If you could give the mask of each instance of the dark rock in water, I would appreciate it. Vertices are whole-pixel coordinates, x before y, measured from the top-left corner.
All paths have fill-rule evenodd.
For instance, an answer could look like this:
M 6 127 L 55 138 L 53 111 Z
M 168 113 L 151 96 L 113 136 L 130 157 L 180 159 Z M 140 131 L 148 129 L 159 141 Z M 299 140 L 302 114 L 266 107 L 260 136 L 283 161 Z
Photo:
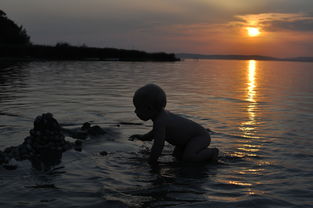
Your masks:
M 62 130 L 59 124 L 56 119 L 54 119 L 52 113 L 47 113 L 35 118 L 33 129 L 30 130 L 30 136 L 26 137 L 21 145 L 6 148 L 3 153 L 0 153 L 0 162 L 4 161 L 4 162 L 8 161 L 13 158 L 19 161 L 22 160 L 29 160 L 34 168 L 38 170 L 48 170 L 52 167 L 59 164 L 61 161 L 63 152 L 77 146 L 65 140 Z
M 63 152 L 70 148 L 71 145 L 66 141 L 64 136 L 61 131 L 61 128 L 59 124 L 56 119 L 54 119 L 52 113 L 46 113 L 39 116 L 35 119 L 34 124 L 34 128 L 30 132 L 30 136 L 26 138 L 23 144 L 19 146 L 22 157 L 31 161 L 33 167 L 39 170 L 47 170 L 61 162 Z
M 82 141 L 78 140 L 76 140 L 75 143 L 75 145 L 81 146 L 82 145 Z
M 82 150 L 82 142 L 80 140 L 76 140 L 74 144 L 74 149 L 77 151 L 81 152 Z
M 3 165 L 4 168 L 8 170 L 16 170 L 17 168 L 17 166 L 15 165 L 9 165 L 5 164 L 7 165 Z
M 97 126 L 92 126 L 88 131 L 89 134 L 92 135 L 97 136 L 98 135 L 102 135 L 106 133 L 101 127 Z
M 38 155 L 30 159 L 32 166 L 33 167 L 38 170 L 48 170 L 52 167 L 57 165 L 61 163 L 62 158 L 62 154 L 63 152 L 58 150 L 47 148 L 40 148 L 42 149 L 38 149 Z
M 91 125 L 89 122 L 86 122 L 82 125 L 81 130 L 86 131 L 88 131 L 90 129 Z
M 0 165 L 6 162 L 4 153 L 1 151 L 0 152 Z
M 5 151 L 0 151 L 0 165 L 6 164 L 6 168 L 10 169 L 8 162 L 13 158 L 18 161 L 25 160 L 29 160 L 31 163 L 33 168 L 46 171 L 57 165 L 61 163 L 62 157 L 62 153 L 70 149 L 73 149 L 77 151 L 82 151 L 82 144 L 81 140 L 85 139 L 89 136 L 96 136 L 101 135 L 106 133 L 101 127 L 97 126 L 91 126 L 91 124 L 87 122 L 79 129 L 73 130 L 62 128 L 61 127 L 58 122 L 51 113 L 46 113 L 39 116 L 38 115 L 34 121 L 33 128 L 29 131 L 30 135 L 26 137 L 21 145 L 9 147 L 4 150 Z M 76 142 L 72 143 L 65 140 L 64 134 L 74 138 L 77 138 Z M 99 154 L 103 155 L 107 155 L 107 152 L 103 151 Z
M 106 156 L 108 153 L 105 151 L 101 151 L 99 154 L 103 156 Z
M 87 139 L 89 135 L 90 136 L 99 136 L 105 134 L 107 132 L 100 127 L 96 125 L 97 126 L 90 126 L 92 125 L 88 122 L 87 122 L 83 124 L 81 128 L 77 129 L 71 129 L 61 128 L 62 133 L 66 135 L 67 136 L 78 139 L 83 140 Z
M 96 125 L 97 126 L 90 126 L 92 125 L 88 122 L 86 122 L 86 124 L 85 122 L 81 128 L 81 130 L 88 132 L 86 133 L 93 136 L 95 136 L 102 135 L 106 133 L 105 130 L 104 130 L 100 127 Z

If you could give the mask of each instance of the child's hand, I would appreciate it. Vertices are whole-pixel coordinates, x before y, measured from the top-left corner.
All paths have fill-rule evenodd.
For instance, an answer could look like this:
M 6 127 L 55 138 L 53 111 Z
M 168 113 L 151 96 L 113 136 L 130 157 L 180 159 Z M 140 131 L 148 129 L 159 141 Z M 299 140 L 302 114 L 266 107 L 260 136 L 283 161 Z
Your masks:
M 135 139 L 142 140 L 142 138 L 143 136 L 139 134 L 135 134 L 135 135 L 130 136 L 128 140 L 130 141 L 134 141 Z

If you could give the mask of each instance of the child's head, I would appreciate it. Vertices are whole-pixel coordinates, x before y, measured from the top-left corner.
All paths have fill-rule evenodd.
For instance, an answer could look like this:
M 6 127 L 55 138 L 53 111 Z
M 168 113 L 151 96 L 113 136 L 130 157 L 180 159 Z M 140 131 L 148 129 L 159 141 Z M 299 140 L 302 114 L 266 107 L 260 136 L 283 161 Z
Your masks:
M 147 84 L 136 91 L 133 97 L 133 103 L 136 108 L 135 112 L 139 118 L 146 121 L 147 120 L 151 119 L 158 114 L 161 110 L 165 108 L 166 104 L 166 95 L 164 91 L 158 86 L 154 84 Z

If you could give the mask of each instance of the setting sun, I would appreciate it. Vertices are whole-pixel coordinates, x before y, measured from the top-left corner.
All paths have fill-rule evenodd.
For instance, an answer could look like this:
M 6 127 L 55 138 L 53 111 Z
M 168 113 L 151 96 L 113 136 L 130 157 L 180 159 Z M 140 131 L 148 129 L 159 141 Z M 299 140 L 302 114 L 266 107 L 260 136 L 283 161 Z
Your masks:
M 248 33 L 248 34 L 250 37 L 254 37 L 260 35 L 260 31 L 259 28 L 253 27 L 248 27 L 246 28 Z

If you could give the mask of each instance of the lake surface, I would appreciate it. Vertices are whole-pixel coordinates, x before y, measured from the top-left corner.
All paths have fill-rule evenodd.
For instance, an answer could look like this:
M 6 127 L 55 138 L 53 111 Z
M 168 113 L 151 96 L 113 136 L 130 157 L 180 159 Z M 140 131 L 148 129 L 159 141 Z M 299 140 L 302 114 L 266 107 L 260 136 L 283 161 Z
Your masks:
M 57 170 L 51 173 L 44 173 L 33 170 L 28 161 L 16 162 L 19 167 L 15 170 L 7 170 L 0 166 L 0 207 L 180 207 L 272 207 L 312 207 L 313 201 L 313 81 L 313 63 L 254 61 L 205 60 L 201 61 L 188 60 L 174 63 L 128 62 L 54 62 L 0 63 L 0 149 L 21 143 L 32 127 L 34 118 L 42 113 L 51 112 L 58 121 L 70 128 L 75 128 L 88 121 L 107 129 L 109 133 L 101 137 L 91 138 L 84 144 L 82 152 L 69 151 L 63 154 L 63 161 Z M 128 141 L 129 136 L 136 133 L 146 133 L 151 127 L 151 122 L 143 123 L 135 116 L 132 104 L 132 95 L 137 88 L 152 82 L 164 88 L 168 97 L 167 109 L 193 120 L 214 131 L 211 146 L 220 148 L 219 165 L 182 163 L 174 161 L 171 156 L 172 146 L 166 145 L 158 167 L 152 168 L 146 163 L 151 142 Z M 108 156 L 102 156 L 98 153 L 103 150 L 108 152 Z M 142 125 L 129 125 L 136 122 Z

